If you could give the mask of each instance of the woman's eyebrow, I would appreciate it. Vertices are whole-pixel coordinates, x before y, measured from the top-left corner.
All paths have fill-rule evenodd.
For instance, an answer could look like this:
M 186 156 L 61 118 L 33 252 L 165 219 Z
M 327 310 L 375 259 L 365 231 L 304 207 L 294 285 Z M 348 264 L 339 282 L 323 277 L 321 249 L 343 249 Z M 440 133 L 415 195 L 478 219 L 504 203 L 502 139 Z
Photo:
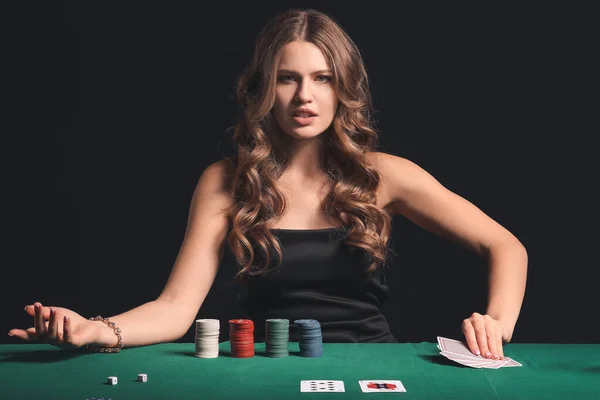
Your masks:
M 279 72 L 277 73 L 289 73 L 298 75 L 300 74 L 296 71 L 291 70 L 287 69 L 281 69 L 277 71 Z M 332 71 L 328 69 L 324 69 L 326 70 L 321 70 L 315 71 L 311 74 L 327 73 L 331 73 Z

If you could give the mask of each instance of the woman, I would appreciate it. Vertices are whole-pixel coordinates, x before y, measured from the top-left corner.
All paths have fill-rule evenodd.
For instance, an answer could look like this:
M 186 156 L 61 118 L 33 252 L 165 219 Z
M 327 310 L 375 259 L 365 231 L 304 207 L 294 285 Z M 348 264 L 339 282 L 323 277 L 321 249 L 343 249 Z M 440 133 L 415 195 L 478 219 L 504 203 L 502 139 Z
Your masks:
M 488 260 L 490 271 L 489 303 L 485 315 L 475 312 L 461 323 L 467 344 L 473 353 L 496 359 L 503 357 L 502 344 L 510 341 L 520 311 L 526 283 L 527 252 L 517 238 L 468 201 L 449 191 L 421 167 L 403 158 L 375 151 L 377 134 L 370 124 L 371 102 L 366 71 L 357 47 L 338 24 L 325 14 L 312 10 L 291 10 L 274 18 L 259 35 L 252 61 L 238 82 L 238 99 L 244 111 L 232 137 L 237 148 L 237 156 L 209 165 L 200 177 L 192 199 L 185 238 L 169 278 L 159 298 L 109 319 L 89 320 L 63 307 L 44 307 L 39 303 L 25 307 L 26 312 L 34 317 L 34 327 L 25 330 L 15 329 L 8 333 L 25 340 L 40 340 L 65 348 L 86 346 L 93 350 L 117 351 L 124 346 L 131 347 L 177 340 L 187 332 L 215 279 L 227 241 L 240 268 L 236 276 L 246 289 L 241 300 L 259 328 L 264 318 L 313 318 L 321 322 L 324 342 L 395 342 L 380 309 L 388 291 L 381 270 L 385 264 L 392 217 L 400 214 L 423 228 L 466 246 Z

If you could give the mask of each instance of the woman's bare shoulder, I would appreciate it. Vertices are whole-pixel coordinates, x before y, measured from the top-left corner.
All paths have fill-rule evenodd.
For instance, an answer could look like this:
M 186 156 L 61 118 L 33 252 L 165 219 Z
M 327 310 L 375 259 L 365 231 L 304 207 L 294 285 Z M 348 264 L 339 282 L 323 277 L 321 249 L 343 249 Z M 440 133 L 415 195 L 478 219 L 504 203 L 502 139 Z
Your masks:
M 367 155 L 367 159 L 371 164 L 381 175 L 383 181 L 389 181 L 396 177 L 401 176 L 405 173 L 410 172 L 416 168 L 420 168 L 415 163 L 405 158 L 384 152 L 369 152 Z
M 232 187 L 232 181 L 234 176 L 235 170 L 235 160 L 232 156 L 228 158 L 224 158 L 213 163 L 206 167 L 205 172 L 211 176 L 211 178 L 217 180 L 220 184 L 221 190 L 226 191 L 230 191 Z
M 387 166 L 390 157 L 396 157 L 392 155 L 384 152 L 373 151 L 367 153 L 366 157 L 371 166 L 377 170 L 380 175 L 381 180 L 377 190 L 377 202 L 378 206 L 384 209 L 388 207 L 391 201 L 391 197 L 389 187 L 389 180 L 386 178 Z
M 220 203 L 222 210 L 232 206 L 234 202 L 233 189 L 233 183 L 232 185 L 235 170 L 234 162 L 229 158 L 224 158 L 208 165 L 202 173 L 199 179 L 197 190 L 204 192 Z
M 367 158 L 370 163 L 377 168 L 379 172 L 384 172 L 383 169 L 391 162 L 410 162 L 406 159 L 389 153 L 378 151 L 367 152 Z

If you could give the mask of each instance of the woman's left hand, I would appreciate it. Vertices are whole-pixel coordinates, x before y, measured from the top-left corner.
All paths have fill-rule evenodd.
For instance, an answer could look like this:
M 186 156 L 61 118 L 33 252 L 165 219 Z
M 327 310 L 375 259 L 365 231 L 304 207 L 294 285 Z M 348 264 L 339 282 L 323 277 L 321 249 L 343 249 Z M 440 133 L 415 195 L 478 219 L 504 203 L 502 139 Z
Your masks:
M 462 330 L 467 342 L 467 346 L 472 353 L 477 355 L 481 355 L 485 358 L 497 360 L 504 360 L 503 347 L 503 342 L 510 342 L 510 335 L 506 330 L 502 323 L 498 320 L 493 318 L 487 314 L 483 315 L 475 312 L 468 318 L 463 321 Z

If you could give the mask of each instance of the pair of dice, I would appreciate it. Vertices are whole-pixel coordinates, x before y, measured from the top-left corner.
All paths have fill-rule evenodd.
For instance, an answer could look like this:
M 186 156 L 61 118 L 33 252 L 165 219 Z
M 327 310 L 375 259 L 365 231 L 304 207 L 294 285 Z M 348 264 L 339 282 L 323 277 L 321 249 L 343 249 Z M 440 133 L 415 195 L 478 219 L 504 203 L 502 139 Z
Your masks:
M 107 379 L 107 383 L 111 385 L 116 385 L 118 381 L 117 377 L 115 376 L 109 376 Z M 147 382 L 147 374 L 144 374 L 140 373 L 139 375 L 138 373 L 137 381 L 140 382 Z

